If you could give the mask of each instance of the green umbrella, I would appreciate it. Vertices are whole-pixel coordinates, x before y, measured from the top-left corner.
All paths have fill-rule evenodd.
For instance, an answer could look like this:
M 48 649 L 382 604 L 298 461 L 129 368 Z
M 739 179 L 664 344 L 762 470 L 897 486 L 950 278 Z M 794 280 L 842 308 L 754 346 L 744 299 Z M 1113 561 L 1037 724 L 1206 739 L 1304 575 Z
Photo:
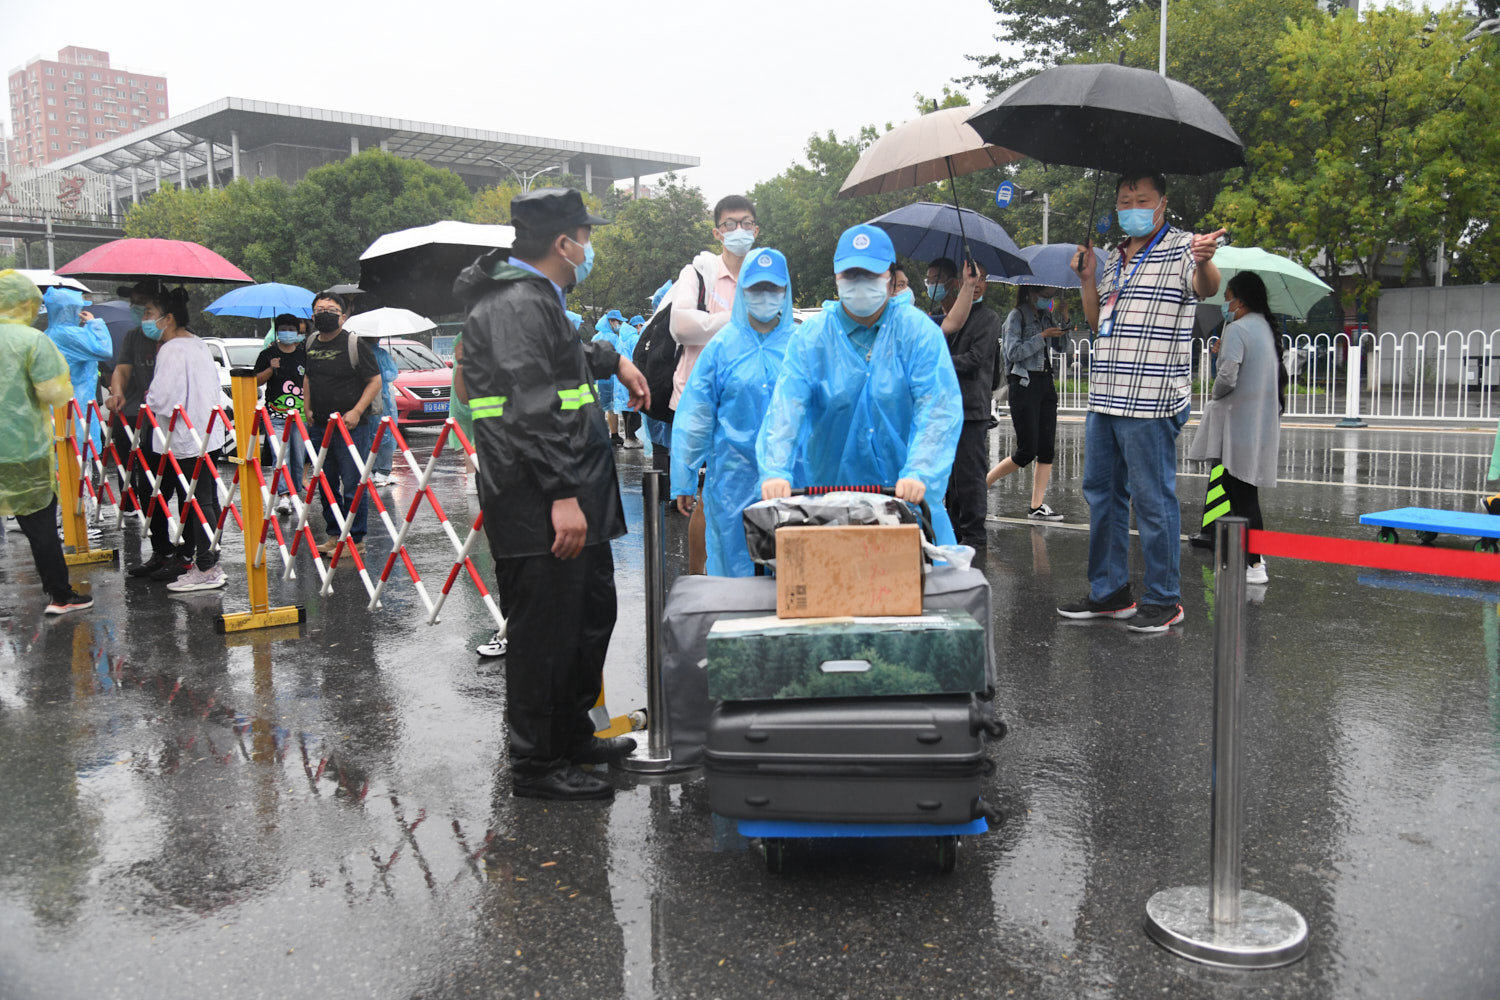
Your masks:
M 1329 296 L 1333 290 L 1313 273 L 1290 259 L 1259 248 L 1220 247 L 1214 255 L 1214 261 L 1223 278 L 1218 294 L 1201 302 L 1206 305 L 1223 305 L 1228 280 L 1240 271 L 1252 271 L 1258 274 L 1267 286 L 1270 310 L 1274 313 L 1305 319 L 1312 307 Z

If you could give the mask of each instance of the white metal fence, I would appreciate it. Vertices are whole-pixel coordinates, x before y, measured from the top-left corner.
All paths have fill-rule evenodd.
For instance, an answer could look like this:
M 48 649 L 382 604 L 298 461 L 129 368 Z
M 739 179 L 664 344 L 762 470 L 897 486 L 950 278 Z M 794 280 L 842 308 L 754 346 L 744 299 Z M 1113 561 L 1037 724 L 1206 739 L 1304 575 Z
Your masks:
M 1483 423 L 1500 418 L 1500 330 L 1358 334 L 1358 350 L 1351 355 L 1351 336 L 1345 333 L 1289 336 L 1282 337 L 1289 377 L 1286 416 L 1340 418 L 1349 422 L 1370 418 Z M 1092 343 L 1090 339 L 1070 340 L 1067 351 L 1053 352 L 1053 366 L 1058 375 L 1059 409 L 1086 411 Z M 1200 413 L 1208 399 L 1212 384 L 1213 356 L 1210 349 L 1216 337 L 1193 339 L 1193 404 Z

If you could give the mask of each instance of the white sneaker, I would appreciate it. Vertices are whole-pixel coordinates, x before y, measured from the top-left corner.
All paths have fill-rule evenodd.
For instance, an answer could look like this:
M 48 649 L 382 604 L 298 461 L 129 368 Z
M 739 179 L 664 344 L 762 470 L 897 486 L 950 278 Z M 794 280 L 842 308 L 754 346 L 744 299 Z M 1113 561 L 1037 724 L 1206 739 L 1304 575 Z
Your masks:
M 389 474 L 381 473 L 374 473 L 371 477 L 370 483 L 377 488 L 383 488 L 389 485 L 393 482 L 393 478 Z
M 228 581 L 220 566 L 216 565 L 206 570 L 200 569 L 195 566 L 167 585 L 167 590 L 178 593 L 217 589 L 224 587 Z
M 466 495 L 478 496 L 477 473 L 467 473 L 465 476 L 465 489 Z
M 275 508 L 276 515 L 291 515 L 294 511 L 294 507 L 290 495 L 286 494 L 281 494 L 278 499 Z
M 1267 584 L 1269 579 L 1266 563 L 1264 559 L 1247 567 L 1246 574 L 1246 583 L 1251 585 L 1260 584 Z
M 1055 511 L 1051 508 L 1045 502 L 1039 506 L 1030 509 L 1028 515 L 1029 519 L 1047 521 L 1062 521 L 1065 516 Z
M 501 630 L 496 630 L 490 639 L 476 648 L 478 655 L 489 658 L 505 656 L 508 648 L 508 639 L 502 635 Z

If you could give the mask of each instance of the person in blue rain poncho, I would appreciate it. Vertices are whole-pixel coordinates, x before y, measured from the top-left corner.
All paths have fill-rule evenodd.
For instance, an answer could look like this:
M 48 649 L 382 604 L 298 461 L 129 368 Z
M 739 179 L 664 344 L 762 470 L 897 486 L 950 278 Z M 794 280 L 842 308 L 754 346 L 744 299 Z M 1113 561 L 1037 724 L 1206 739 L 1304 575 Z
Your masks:
M 615 405 L 615 398 L 628 395 L 615 377 L 611 376 L 606 380 L 599 381 L 596 387 L 598 404 L 605 412 L 612 443 L 617 446 L 623 444 L 619 431 L 619 411 Z M 623 358 L 620 333 L 624 320 L 623 314 L 617 309 L 611 309 L 596 322 L 594 341 L 605 341 Z
M 794 329 L 793 298 L 786 259 L 779 251 L 762 248 L 749 253 L 742 265 L 729 323 L 705 346 L 683 391 L 671 428 L 671 491 L 682 514 L 689 514 L 698 489 L 698 469 L 707 466 L 703 497 L 706 526 L 707 574 L 715 576 L 752 576 L 755 567 L 748 553 L 742 518 L 743 509 L 760 498 L 760 481 L 755 444 Z
M 896 257 L 889 236 L 876 227 L 861 224 L 842 233 L 833 259 L 840 301 L 826 304 L 820 314 L 804 322 L 793 334 L 756 449 L 764 499 L 788 496 L 793 485 L 884 485 L 912 504 L 931 496 L 932 526 L 939 545 L 953 545 L 955 537 L 942 503 L 962 424 L 961 394 L 947 344 L 939 327 L 913 306 L 889 301 L 889 279 Z M 798 472 L 797 459 L 805 461 L 806 473 Z
M 627 394 L 617 393 L 614 398 L 614 412 L 619 414 L 620 426 L 625 448 L 636 448 L 641 446 L 641 442 L 636 438 L 643 419 L 639 413 L 629 408 Z M 622 358 L 633 361 L 633 353 L 644 327 L 644 319 L 638 315 L 625 322 L 619 329 L 619 352 Z
M 82 294 L 74 289 L 55 287 L 47 290 L 43 297 L 47 313 L 47 336 L 61 352 L 68 365 L 73 394 L 97 453 L 103 448 L 102 430 L 98 420 L 90 416 L 89 404 L 96 401 L 100 362 L 109 363 L 113 356 L 113 341 L 105 324 L 86 310 L 87 303 Z M 80 449 L 83 445 L 85 433 L 81 423 L 77 432 Z

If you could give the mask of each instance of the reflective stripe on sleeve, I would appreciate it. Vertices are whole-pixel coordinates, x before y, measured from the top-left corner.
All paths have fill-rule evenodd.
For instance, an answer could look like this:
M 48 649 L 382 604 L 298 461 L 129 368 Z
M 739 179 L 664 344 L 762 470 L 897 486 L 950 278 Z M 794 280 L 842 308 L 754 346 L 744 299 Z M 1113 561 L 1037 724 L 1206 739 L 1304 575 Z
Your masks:
M 503 396 L 489 396 L 487 397 L 474 397 L 469 400 L 472 419 L 479 419 L 503 416 L 504 404 L 508 398 Z

